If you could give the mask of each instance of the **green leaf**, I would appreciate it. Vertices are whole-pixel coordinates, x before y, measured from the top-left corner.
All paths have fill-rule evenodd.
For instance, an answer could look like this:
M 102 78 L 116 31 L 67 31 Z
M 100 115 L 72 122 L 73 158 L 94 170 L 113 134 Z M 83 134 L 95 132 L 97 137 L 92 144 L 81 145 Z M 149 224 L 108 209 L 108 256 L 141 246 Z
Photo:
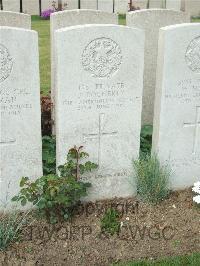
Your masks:
M 21 201 L 21 205 L 24 206 L 26 205 L 27 201 L 24 197 Z
M 48 222 L 54 223 L 58 222 L 60 218 L 67 220 L 71 215 L 71 211 L 79 202 L 82 197 L 87 196 L 87 190 L 92 184 L 82 182 L 81 179 L 77 178 L 77 169 L 79 178 L 86 171 L 90 171 L 98 166 L 97 165 L 89 161 L 83 164 L 81 163 L 82 159 L 89 156 L 86 152 L 82 151 L 82 147 L 73 147 L 68 153 L 68 160 L 64 164 L 59 166 L 60 175 L 57 175 L 54 167 L 55 159 L 55 155 L 54 151 L 55 147 L 55 141 L 48 137 L 43 137 L 43 162 L 45 175 L 31 182 L 28 177 L 23 177 L 20 182 L 20 186 L 21 188 L 19 194 L 12 198 L 13 201 L 20 201 L 23 206 L 30 202 L 34 204 L 41 215 L 48 219 Z
M 20 183 L 20 187 L 23 187 L 25 184 L 29 179 L 28 177 L 22 177 Z
M 70 214 L 66 213 L 64 215 L 64 220 L 68 220 L 69 219 L 69 215 Z
M 10 200 L 14 201 L 18 201 L 19 200 L 19 196 L 15 196 Z

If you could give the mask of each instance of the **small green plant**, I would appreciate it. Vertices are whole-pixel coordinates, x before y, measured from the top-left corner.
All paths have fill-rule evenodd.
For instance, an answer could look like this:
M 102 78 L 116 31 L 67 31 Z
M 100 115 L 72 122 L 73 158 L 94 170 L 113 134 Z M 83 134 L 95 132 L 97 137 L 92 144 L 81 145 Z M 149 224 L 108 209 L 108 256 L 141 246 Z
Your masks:
M 110 235 L 114 235 L 114 234 L 119 232 L 120 228 L 119 213 L 115 209 L 109 208 L 105 213 L 102 219 L 101 220 L 101 232 L 105 233 L 109 233 Z
M 56 142 L 55 137 L 44 136 L 42 139 L 42 145 L 43 145 L 42 149 L 43 169 L 44 175 L 55 174 L 56 174 Z
M 152 141 L 152 137 L 153 127 L 150 125 L 147 125 L 143 126 L 141 130 L 140 141 L 140 153 L 142 157 L 143 155 L 144 154 L 150 154 L 151 152 Z
M 180 246 L 181 244 L 181 240 L 177 240 L 179 239 L 173 241 L 173 247 L 176 248 Z
M 59 166 L 60 175 L 54 174 L 42 176 L 35 181 L 31 182 L 28 177 L 23 177 L 20 182 L 21 189 L 18 195 L 11 200 L 21 202 L 22 207 L 29 202 L 33 203 L 37 208 L 40 215 L 44 216 L 50 223 L 55 223 L 62 219 L 67 220 L 72 214 L 74 209 L 79 202 L 82 197 L 87 196 L 87 189 L 92 185 L 89 183 L 85 183 L 80 180 L 82 174 L 89 172 L 97 168 L 97 165 L 89 161 L 88 161 L 80 165 L 80 160 L 85 159 L 89 156 L 87 153 L 82 151 L 83 146 L 79 147 L 80 148 L 75 147 L 69 150 L 67 157 L 67 162 L 63 165 Z
M 26 214 L 24 215 L 16 211 L 12 212 L 14 213 L 10 213 L 4 214 L 6 213 L 1 213 L 0 218 L 0 250 L 2 251 L 6 249 L 10 244 L 20 240 L 22 229 L 24 225 L 25 221 Z
M 138 195 L 145 201 L 151 202 L 151 203 L 155 204 L 159 202 L 167 197 L 169 193 L 168 183 L 171 172 L 168 166 L 165 166 L 161 165 L 156 155 L 155 154 L 151 156 L 151 155 L 147 154 L 147 155 L 142 157 L 138 160 L 134 161 L 133 166 L 134 164 L 134 166 L 137 188 Z
M 25 250 L 26 253 L 32 254 L 33 252 L 33 248 L 31 247 L 26 247 Z

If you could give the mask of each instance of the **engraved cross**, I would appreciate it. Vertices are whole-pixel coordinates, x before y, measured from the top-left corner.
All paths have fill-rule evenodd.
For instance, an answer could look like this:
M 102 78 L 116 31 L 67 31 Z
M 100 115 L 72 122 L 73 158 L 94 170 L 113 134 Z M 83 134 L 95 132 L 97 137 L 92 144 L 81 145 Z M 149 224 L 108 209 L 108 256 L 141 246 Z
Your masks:
M 101 160 L 102 144 L 102 138 L 106 136 L 112 137 L 110 136 L 115 136 L 119 133 L 117 131 L 107 132 L 104 131 L 104 120 L 105 114 L 101 113 L 100 115 L 99 113 L 98 129 L 98 133 L 86 134 L 84 135 L 84 139 L 98 139 L 98 164 L 100 167 Z
M 196 115 L 195 122 L 193 123 L 184 123 L 184 127 L 194 127 L 194 133 L 193 148 L 193 154 L 195 154 L 197 149 L 198 143 L 198 136 L 200 139 L 200 107 L 196 107 Z

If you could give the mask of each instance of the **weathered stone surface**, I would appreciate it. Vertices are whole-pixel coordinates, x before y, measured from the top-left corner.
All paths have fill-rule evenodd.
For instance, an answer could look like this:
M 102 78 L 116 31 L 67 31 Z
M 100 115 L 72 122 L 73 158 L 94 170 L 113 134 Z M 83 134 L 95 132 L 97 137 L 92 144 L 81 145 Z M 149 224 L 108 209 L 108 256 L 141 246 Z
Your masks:
M 65 10 L 69 10 L 78 9 L 78 1 L 70 0 L 69 0 L 66 2 L 65 0 L 64 4 L 64 8 Z
M 18 0 L 11 0 L 13 1 L 7 0 L 3 0 L 3 10 L 6 11 L 19 12 L 20 10 L 20 1 Z
M 121 14 L 125 13 L 129 10 L 129 6 L 127 1 L 125 0 L 115 0 L 115 13 L 119 13 Z
M 188 13 L 192 16 L 197 17 L 195 16 L 200 16 L 200 1 L 198 0 L 184 0 L 182 4 L 182 7 L 184 11 Z
M 159 29 L 162 27 L 174 24 L 184 23 L 185 22 L 189 22 L 189 16 L 185 13 L 172 10 L 156 9 L 149 10 L 144 10 L 132 12 L 127 13 L 127 26 L 137 27 L 145 30 L 145 58 L 144 81 L 143 103 L 142 120 L 142 124 L 153 124 L 154 97 L 155 93 L 156 77 L 157 54 L 158 46 L 158 41 Z
M 89 0 L 81 0 L 81 9 L 88 9 L 97 10 L 97 1 Z
M 19 190 L 19 182 L 22 176 L 26 176 L 34 178 L 42 176 L 42 158 L 41 135 L 40 91 L 39 84 L 39 65 L 38 42 L 37 33 L 29 30 L 6 27 L 0 27 L 0 209 L 6 204 L 10 205 L 10 200 Z
M 55 65 L 54 44 L 54 34 L 55 30 L 56 30 L 66 27 L 84 24 L 118 24 L 118 18 L 117 14 L 113 14 L 106 12 L 94 10 L 70 10 L 68 11 L 64 11 L 55 13 L 51 15 L 51 22 L 50 20 L 51 26 L 51 85 L 51 93 L 52 101 L 54 104 L 55 90 L 54 92 L 55 84 L 55 80 L 56 70 Z M 54 108 L 52 111 L 52 117 L 55 121 L 54 110 Z
M 23 12 L 31 15 L 39 15 L 39 1 L 37 0 L 24 0 L 22 1 L 23 7 Z M 45 1 L 43 0 L 40 2 L 42 3 Z
M 138 157 L 140 141 L 141 113 L 142 98 L 143 72 L 144 34 L 140 29 L 134 29 L 126 27 L 113 25 L 86 25 L 84 26 L 77 26 L 58 30 L 55 35 L 56 41 L 57 68 L 56 77 L 56 125 L 57 147 L 57 163 L 58 165 L 64 162 L 67 150 L 75 145 L 83 145 L 85 149 L 90 155 L 90 160 L 99 164 L 99 170 L 84 178 L 92 183 L 88 200 L 94 200 L 98 199 L 129 196 L 135 194 L 135 187 L 132 175 L 132 159 Z
M 140 8 L 141 9 L 146 9 L 147 7 L 148 0 L 136 0 L 134 1 L 133 2 L 133 3 L 135 6 Z
M 114 5 L 116 14 L 117 13 L 122 13 L 120 14 L 126 13 L 130 9 L 129 5 L 130 1 L 124 0 L 115 0 L 115 4 Z M 141 9 L 145 9 L 147 8 L 147 4 L 148 0 L 136 0 L 134 1 L 133 2 L 134 6 L 139 8 Z
M 166 8 L 168 9 L 177 10 L 175 11 L 180 11 L 181 9 L 181 4 L 182 0 L 166 0 Z
M 0 11 L 0 26 L 18 27 L 21 28 L 27 29 L 31 29 L 31 16 L 29 15 L 13 12 L 5 11 Z
M 167 27 L 160 29 L 159 49 L 158 58 L 155 109 L 153 143 L 153 150 L 158 152 L 161 161 L 167 163 L 171 166 L 173 175 L 170 181 L 172 189 L 181 189 L 193 185 L 193 182 L 200 179 L 200 24 L 185 24 Z
M 165 8 L 165 0 L 149 0 L 149 8 Z
M 113 0 L 99 0 L 98 3 L 97 9 L 105 12 L 113 13 Z

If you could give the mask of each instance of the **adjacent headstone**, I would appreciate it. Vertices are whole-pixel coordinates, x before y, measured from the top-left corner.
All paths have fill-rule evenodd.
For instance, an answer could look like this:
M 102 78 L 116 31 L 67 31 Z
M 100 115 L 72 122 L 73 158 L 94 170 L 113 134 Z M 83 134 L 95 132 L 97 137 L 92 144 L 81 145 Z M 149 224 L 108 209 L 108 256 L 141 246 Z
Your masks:
M 165 8 L 165 1 L 167 0 L 149 0 L 149 8 Z
M 39 15 L 39 1 L 37 0 L 23 0 L 22 2 L 23 8 L 23 12 L 27 14 L 34 15 Z M 44 0 L 42 0 L 41 2 L 42 4 Z
M 193 185 L 195 181 L 200 180 L 200 24 L 185 24 L 167 27 L 160 29 L 159 49 L 158 58 L 155 109 L 153 143 L 153 150 L 158 152 L 161 161 L 170 165 L 173 175 L 170 181 L 172 189 L 181 189 Z
M 90 9 L 97 10 L 97 1 L 95 0 L 96 1 L 92 0 L 81 0 L 81 9 Z
M 114 8 L 113 4 L 113 0 L 100 0 L 96 3 L 98 3 L 97 9 L 103 11 L 111 13 L 113 13 L 113 8 Z
M 200 16 L 200 1 L 198 0 L 184 0 L 182 3 L 182 10 L 183 10 L 188 13 L 192 16 L 196 17 L 199 16 Z
M 0 26 L 18 27 L 21 28 L 27 29 L 31 29 L 31 17 L 29 15 L 18 13 L 7 11 L 0 11 Z
M 115 13 L 124 14 L 129 10 L 129 8 L 128 1 L 126 0 L 115 0 L 114 6 L 115 10 Z
M 166 8 L 168 9 L 177 10 L 175 11 L 180 11 L 181 9 L 181 1 L 183 0 L 166 0 Z
M 162 27 L 174 24 L 184 23 L 185 22 L 189 22 L 190 20 L 189 16 L 185 13 L 172 10 L 156 9 L 151 9 L 149 10 L 144 10 L 132 12 L 127 13 L 127 25 L 140 28 L 145 30 L 146 35 L 145 36 L 145 58 L 144 81 L 143 103 L 142 122 L 144 124 L 151 124 L 152 126 L 153 120 L 154 100 L 156 80 L 156 71 L 157 59 L 158 41 L 159 29 Z
M 124 14 L 130 10 L 130 0 L 115 0 L 114 3 L 114 8 L 116 13 Z M 142 9 L 146 9 L 147 7 L 148 0 L 136 0 L 132 1 L 132 4 L 137 8 Z
M 0 210 L 7 204 L 10 205 L 10 200 L 19 190 L 19 182 L 23 176 L 32 178 L 36 178 L 42 176 L 42 156 L 41 133 L 40 93 L 39 82 L 39 65 L 38 42 L 37 33 L 29 30 L 6 27 L 0 27 Z
M 148 0 L 133 0 L 133 4 L 137 7 L 139 7 L 141 9 L 146 9 L 147 7 Z
M 89 200 L 131 196 L 135 193 L 135 186 L 132 174 L 132 159 L 137 158 L 139 154 L 140 139 L 143 71 L 144 33 L 139 29 L 134 29 L 123 26 L 111 25 L 86 25 L 84 26 L 77 26 L 58 30 L 55 37 L 56 41 L 56 56 L 57 60 L 56 90 L 56 107 L 57 165 L 62 164 L 65 160 L 67 150 L 75 145 L 83 145 L 85 150 L 90 154 L 90 160 L 97 163 L 100 166 L 96 172 L 84 178 L 93 184 L 89 194 Z
M 5 11 L 20 12 L 20 1 L 18 0 L 11 0 L 13 1 L 9 0 L 3 0 L 3 10 Z
M 63 5 L 65 10 L 69 10 L 78 9 L 78 0 L 67 0 L 69 1 L 65 1 Z
M 62 28 L 76 25 L 87 24 L 118 24 L 118 18 L 117 14 L 94 10 L 71 10 L 67 11 L 57 12 L 51 15 L 50 24 L 51 22 L 51 85 L 51 93 L 52 101 L 54 104 L 55 91 L 54 93 L 55 84 L 55 80 L 56 70 L 54 64 L 55 66 L 54 44 L 54 34 L 55 30 Z M 52 111 L 52 117 L 54 121 L 54 108 Z M 54 132 L 54 128 L 53 126 L 53 130 Z

